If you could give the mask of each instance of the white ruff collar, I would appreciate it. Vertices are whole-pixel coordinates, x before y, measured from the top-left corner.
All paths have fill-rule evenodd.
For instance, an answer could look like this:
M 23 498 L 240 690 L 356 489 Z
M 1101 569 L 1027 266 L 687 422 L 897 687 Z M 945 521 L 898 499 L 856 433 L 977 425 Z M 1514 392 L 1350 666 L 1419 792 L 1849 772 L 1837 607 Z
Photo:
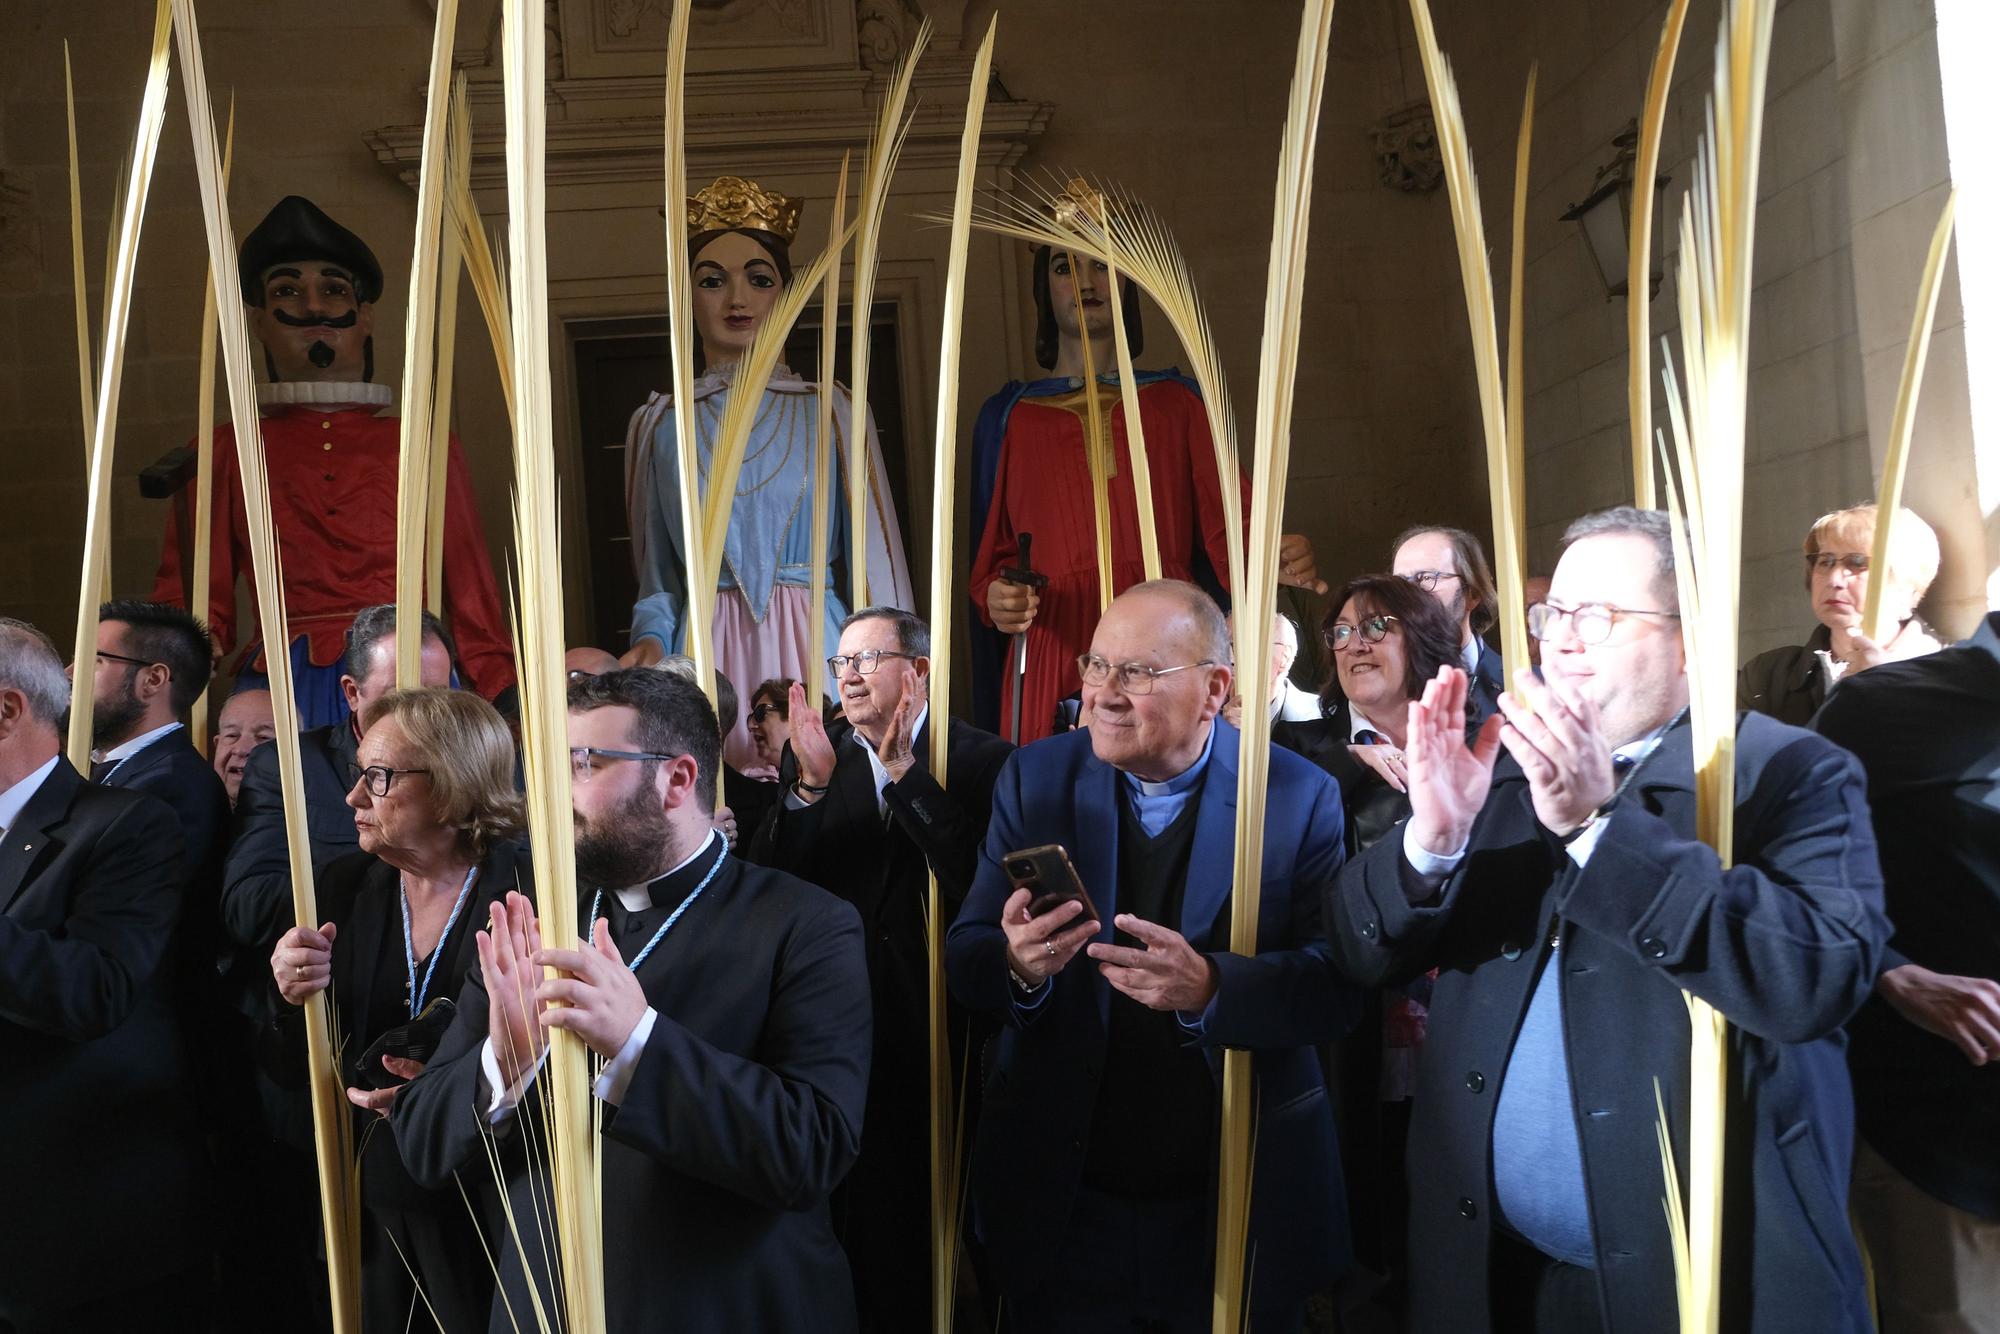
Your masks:
M 364 382 L 295 382 L 259 383 L 257 393 L 259 408 L 276 409 L 292 406 L 313 406 L 330 410 L 387 407 L 393 402 L 393 391 L 390 385 Z

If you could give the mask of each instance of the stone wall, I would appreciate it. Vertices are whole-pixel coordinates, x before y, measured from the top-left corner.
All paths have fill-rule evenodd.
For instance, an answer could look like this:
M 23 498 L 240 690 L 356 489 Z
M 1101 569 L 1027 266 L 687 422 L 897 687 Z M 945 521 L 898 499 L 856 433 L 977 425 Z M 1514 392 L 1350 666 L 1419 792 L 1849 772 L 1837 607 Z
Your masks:
M 1895 6 L 1900 29 L 1857 0 L 1785 0 L 1779 7 L 1760 197 L 1743 604 L 1745 654 L 1805 633 L 1797 541 L 1817 513 L 1869 496 L 1894 386 L 1884 361 L 1907 326 L 1909 304 L 1943 169 L 1886 180 L 1872 157 L 1857 183 L 1857 152 L 1939 159 L 1937 118 L 1881 119 L 1884 93 L 1862 94 L 1878 61 L 1903 59 L 1897 95 L 1920 100 L 1938 79 L 1928 0 Z M 1320 136 L 1287 524 L 1312 536 L 1329 581 L 1384 566 L 1393 533 L 1418 519 L 1488 530 L 1485 468 L 1464 312 L 1445 193 L 1405 193 L 1382 185 L 1368 127 L 1425 94 L 1405 0 L 1342 0 Z M 1298 12 L 1278 0 L 1004 0 L 993 97 L 1020 148 L 990 157 L 988 172 L 1084 170 L 1118 180 L 1167 216 L 1208 302 L 1248 448 L 1253 419 L 1272 181 Z M 1629 498 L 1623 299 L 1607 301 L 1574 225 L 1560 221 L 1639 106 L 1665 0 L 1434 0 L 1439 35 L 1459 71 L 1503 309 L 1514 137 L 1528 62 L 1541 62 L 1527 248 L 1530 562 L 1545 570 L 1571 516 Z M 0 39 L 0 393 L 11 407 L 0 426 L 10 521 L 0 529 L 0 609 L 66 633 L 73 616 L 84 502 L 70 296 L 60 40 L 69 37 L 78 71 L 89 298 L 96 311 L 111 187 L 137 102 L 146 37 L 125 0 L 20 0 Z M 417 0 L 352 0 L 304 35 L 287 7 L 212 0 L 202 5 L 212 83 L 240 107 L 234 218 L 240 233 L 281 193 L 310 192 L 382 250 L 392 275 L 378 313 L 378 364 L 395 380 L 413 199 L 396 173 L 420 118 L 431 9 Z M 177 80 L 145 231 L 120 419 L 113 581 L 122 592 L 149 586 L 163 509 L 136 496 L 135 472 L 191 433 L 203 252 Z M 641 123 L 658 112 L 634 76 L 562 92 L 550 120 L 629 113 L 630 125 L 577 148 L 580 169 L 551 194 L 553 298 L 559 320 L 646 314 L 658 308 L 656 189 L 642 171 L 594 180 L 588 153 L 645 154 Z M 1992 565 L 1972 484 L 1950 490 L 1971 452 L 1962 343 L 1941 332 L 1925 422 L 1956 451 L 1913 472 L 1912 497 L 1949 524 L 1946 620 L 1960 630 Z M 905 410 L 914 441 L 930 432 L 942 233 L 906 215 L 946 202 L 949 150 L 907 169 L 895 201 L 884 283 L 910 323 Z M 1026 253 L 977 240 L 959 411 L 964 434 L 991 387 L 1032 372 Z M 496 559 L 504 561 L 510 467 L 482 329 L 468 292 L 462 299 L 454 421 L 465 436 Z M 1667 280 L 1653 306 L 1656 334 L 1674 330 L 1673 221 L 1687 180 L 1712 60 L 1717 0 L 1695 0 L 1676 78 L 1662 166 L 1670 175 Z M 829 143 L 865 125 L 871 56 L 777 100 L 756 81 L 715 83 L 695 111 L 743 136 L 771 114 L 799 116 L 821 87 L 842 118 Z M 930 0 L 941 73 L 921 94 L 932 137 L 954 149 L 964 63 L 996 0 Z M 491 34 L 492 0 L 465 0 L 458 56 L 476 68 Z M 502 218 L 505 192 L 493 183 L 498 109 L 480 104 L 488 220 Z M 832 169 L 804 171 L 796 143 L 772 183 L 823 200 Z M 870 44 L 909 20 L 909 2 L 864 0 Z M 1155 311 L 1143 364 L 1185 360 Z M 1948 291 L 1940 326 L 1963 320 Z

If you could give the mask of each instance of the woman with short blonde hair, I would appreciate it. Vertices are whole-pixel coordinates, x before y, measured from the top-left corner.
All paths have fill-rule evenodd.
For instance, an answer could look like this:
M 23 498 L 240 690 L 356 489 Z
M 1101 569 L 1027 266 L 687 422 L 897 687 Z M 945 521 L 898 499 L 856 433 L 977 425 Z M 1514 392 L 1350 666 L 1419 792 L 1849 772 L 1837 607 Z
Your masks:
M 1775 648 L 1753 658 L 1739 672 L 1739 705 L 1796 725 L 1808 723 L 1832 686 L 1846 673 L 1935 651 L 1941 645 L 1916 615 L 1916 608 L 1939 570 L 1941 552 L 1935 531 L 1911 510 L 1901 508 L 1892 535 L 1882 600 L 1894 632 L 1880 645 L 1863 634 L 1861 623 L 1868 593 L 1877 508 L 1869 502 L 1830 512 L 1815 520 L 1804 540 L 1805 584 L 1818 625 L 1804 645 Z
M 349 1100 L 357 1109 L 363 1209 L 363 1332 L 404 1329 L 417 1295 L 444 1330 L 486 1328 L 493 1286 L 478 1229 L 459 1190 L 425 1191 L 410 1178 L 386 1119 L 403 1082 L 418 1075 L 450 1023 L 466 973 L 477 961 L 476 933 L 509 890 L 528 891 L 523 799 L 516 788 L 512 734 L 493 706 L 469 691 L 425 688 L 390 691 L 365 709 L 347 804 L 353 811 L 361 851 L 329 862 L 315 877 L 321 928 L 293 927 L 272 953 L 273 981 L 290 1008 L 333 986 Z M 303 1084 L 304 1031 L 299 1008 L 281 1010 L 291 1059 L 273 1075 Z

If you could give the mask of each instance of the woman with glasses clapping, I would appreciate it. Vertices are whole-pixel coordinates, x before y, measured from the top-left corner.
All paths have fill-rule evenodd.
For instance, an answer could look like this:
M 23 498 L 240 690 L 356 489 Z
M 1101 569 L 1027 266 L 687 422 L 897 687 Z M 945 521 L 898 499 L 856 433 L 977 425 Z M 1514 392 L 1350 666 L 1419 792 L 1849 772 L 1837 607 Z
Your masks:
M 1335 594 L 1321 632 L 1332 665 L 1321 691 L 1321 720 L 1275 723 L 1272 740 L 1305 756 L 1335 777 L 1347 815 L 1344 837 L 1350 859 L 1396 827 L 1410 813 L 1404 752 L 1408 706 L 1445 665 L 1461 665 L 1461 628 L 1444 605 L 1418 582 L 1385 574 L 1354 578 Z M 1407 1127 L 1415 1061 L 1427 1024 L 1430 978 L 1421 976 L 1407 987 L 1367 992 L 1357 1026 L 1328 1053 L 1358 1260 L 1387 1278 L 1378 1299 L 1395 1310 L 1401 1281 L 1405 1209 L 1400 1150 Z
M 362 1299 L 364 1331 L 403 1330 L 421 1301 L 444 1330 L 486 1328 L 493 1284 L 476 1223 L 460 1190 L 426 1191 L 410 1180 L 386 1117 L 403 1083 L 417 1075 L 453 1018 L 453 1003 L 467 972 L 477 961 L 475 932 L 510 890 L 529 892 L 522 799 L 514 785 L 514 749 L 508 727 L 493 707 L 470 692 L 442 689 L 390 691 L 365 709 L 349 795 L 361 851 L 329 863 L 315 881 L 321 928 L 294 927 L 281 938 L 270 960 L 277 989 L 293 1008 L 332 984 L 342 1073 L 357 1112 L 356 1141 L 362 1181 Z M 285 1078 L 304 1081 L 302 1010 L 283 1011 Z M 489 1193 L 469 1183 L 475 1201 Z

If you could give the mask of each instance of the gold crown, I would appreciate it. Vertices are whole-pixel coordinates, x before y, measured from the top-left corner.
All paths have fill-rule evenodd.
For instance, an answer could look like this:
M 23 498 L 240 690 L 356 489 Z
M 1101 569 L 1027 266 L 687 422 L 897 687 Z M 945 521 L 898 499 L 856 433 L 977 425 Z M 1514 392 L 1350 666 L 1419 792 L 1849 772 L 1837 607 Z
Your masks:
M 690 237 L 713 231 L 748 229 L 771 233 L 789 245 L 796 236 L 804 200 L 769 191 L 752 181 L 736 176 L 721 176 L 687 201 L 687 230 Z
M 1085 215 L 1101 227 L 1108 217 L 1109 205 L 1106 195 L 1093 187 L 1080 177 L 1072 177 L 1054 198 L 1051 211 L 1058 224 L 1074 226 L 1078 213 Z

